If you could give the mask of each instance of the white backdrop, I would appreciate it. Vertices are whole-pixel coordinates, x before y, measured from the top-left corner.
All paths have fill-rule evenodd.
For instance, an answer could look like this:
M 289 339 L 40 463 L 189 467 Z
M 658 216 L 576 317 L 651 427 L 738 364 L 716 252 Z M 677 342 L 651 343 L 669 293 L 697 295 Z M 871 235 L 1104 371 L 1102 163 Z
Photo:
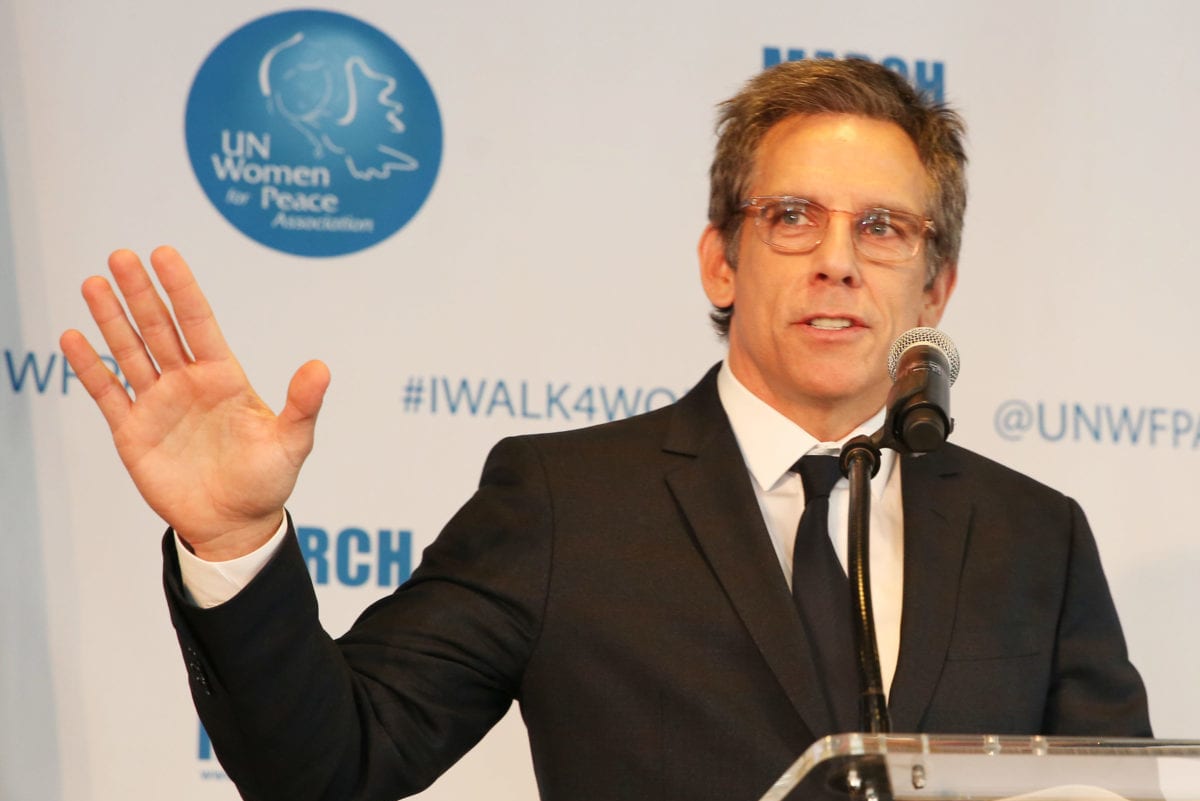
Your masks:
M 57 352 L 59 331 L 89 325 L 77 286 L 116 248 L 175 244 L 192 263 L 250 377 L 269 402 L 280 405 L 291 370 L 310 357 L 324 358 L 334 373 L 313 453 L 290 505 L 297 522 L 349 545 L 408 530 L 416 556 L 473 488 L 486 449 L 501 435 L 599 422 L 581 411 L 618 391 L 686 390 L 723 351 L 709 329 L 693 251 L 704 221 L 714 106 L 763 65 L 765 48 L 853 53 L 941 70 L 941 89 L 968 118 L 971 196 L 957 294 L 941 327 L 957 341 L 965 365 L 954 391 L 955 439 L 1078 497 L 1092 520 L 1135 661 L 1148 683 L 1157 735 L 1197 738 L 1196 646 L 1181 623 L 1200 610 L 1199 551 L 1188 514 L 1200 433 L 1193 300 L 1200 290 L 1191 226 L 1200 162 L 1197 149 L 1200 6 L 1191 3 L 1009 2 L 984 8 L 958 2 L 743 5 L 613 0 L 598 5 L 539 1 L 403 3 L 363 0 L 326 6 L 378 27 L 418 63 L 438 99 L 445 139 L 440 173 L 425 206 L 399 233 L 364 251 L 333 258 L 294 257 L 260 245 L 227 223 L 201 191 L 184 143 L 184 111 L 193 78 L 217 43 L 252 19 L 289 8 L 267 0 L 212 0 L 203 4 L 0 0 L 0 618 L 0 799 L 235 799 L 236 792 L 204 750 L 160 590 L 159 521 L 144 507 L 116 458 L 105 425 Z M 536 797 L 518 718 L 512 715 L 423 799 Z M 339 582 L 335 565 L 319 591 L 325 623 L 337 632 L 387 587 Z M 502 380 L 513 402 L 473 414 L 431 408 L 431 392 L 466 383 L 491 399 Z M 344 568 L 378 569 L 371 553 L 353 553 Z M 562 408 L 546 402 L 547 385 L 565 391 Z

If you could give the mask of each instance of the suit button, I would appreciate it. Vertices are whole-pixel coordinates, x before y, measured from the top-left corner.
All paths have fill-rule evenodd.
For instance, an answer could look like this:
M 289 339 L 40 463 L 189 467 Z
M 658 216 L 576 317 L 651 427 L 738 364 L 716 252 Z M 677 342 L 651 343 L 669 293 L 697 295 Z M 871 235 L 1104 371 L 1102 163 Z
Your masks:
M 206 695 L 212 694 L 204 667 L 199 661 L 191 660 L 187 664 L 189 675 L 192 683 Z

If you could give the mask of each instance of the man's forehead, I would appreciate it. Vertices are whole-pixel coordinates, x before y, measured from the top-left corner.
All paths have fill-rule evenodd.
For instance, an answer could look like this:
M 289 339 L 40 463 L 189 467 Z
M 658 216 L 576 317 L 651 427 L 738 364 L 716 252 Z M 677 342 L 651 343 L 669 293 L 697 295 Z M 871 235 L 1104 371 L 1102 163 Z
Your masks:
M 822 113 L 791 115 L 774 124 L 763 137 L 756 149 L 749 190 L 755 195 L 800 195 L 819 202 L 916 205 L 923 208 L 931 194 L 931 179 L 920 159 L 916 145 L 906 131 L 894 122 L 856 114 Z

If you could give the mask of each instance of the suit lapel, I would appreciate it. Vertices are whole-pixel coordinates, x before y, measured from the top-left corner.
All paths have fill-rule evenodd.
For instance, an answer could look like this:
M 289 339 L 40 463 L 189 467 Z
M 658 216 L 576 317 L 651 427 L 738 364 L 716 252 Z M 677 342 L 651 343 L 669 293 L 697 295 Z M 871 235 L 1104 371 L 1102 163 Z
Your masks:
M 833 732 L 833 723 L 826 705 L 808 643 L 770 539 L 739 448 L 717 395 L 714 370 L 677 405 L 664 450 L 693 457 L 665 477 L 699 546 L 735 610 L 794 707 L 816 738 Z
M 915 731 L 930 703 L 943 668 L 953 627 L 972 506 L 958 478 L 957 448 L 946 446 L 940 451 L 921 457 L 903 457 L 901 476 L 904 516 L 904 588 L 899 659 L 889 698 L 889 708 L 894 731 Z

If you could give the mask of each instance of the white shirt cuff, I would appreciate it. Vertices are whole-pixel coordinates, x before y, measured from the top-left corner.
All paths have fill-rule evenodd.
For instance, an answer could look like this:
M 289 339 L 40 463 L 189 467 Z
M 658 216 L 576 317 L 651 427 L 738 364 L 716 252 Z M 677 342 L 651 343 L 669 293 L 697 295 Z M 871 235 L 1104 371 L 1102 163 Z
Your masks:
M 255 551 L 232 560 L 212 562 L 201 559 L 191 552 L 177 535 L 173 533 L 184 591 L 189 601 L 204 609 L 215 607 L 231 599 L 253 580 L 282 544 L 287 530 L 287 518 L 286 513 L 278 529 L 272 538 Z

